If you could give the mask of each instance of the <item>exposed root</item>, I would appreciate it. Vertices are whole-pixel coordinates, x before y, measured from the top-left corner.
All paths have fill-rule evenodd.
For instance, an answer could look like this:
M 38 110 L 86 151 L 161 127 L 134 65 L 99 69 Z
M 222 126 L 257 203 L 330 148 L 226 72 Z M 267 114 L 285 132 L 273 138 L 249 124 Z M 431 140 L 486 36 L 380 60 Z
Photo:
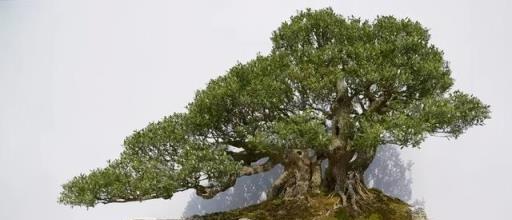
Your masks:
M 335 189 L 335 194 L 339 194 L 341 202 L 341 207 L 347 207 L 348 205 L 349 200 L 351 208 L 356 211 L 361 211 L 359 207 L 363 207 L 374 197 L 367 189 L 361 179 L 361 177 L 358 173 L 353 171 L 348 171 L 347 178 L 342 188 L 341 184 L 336 184 Z

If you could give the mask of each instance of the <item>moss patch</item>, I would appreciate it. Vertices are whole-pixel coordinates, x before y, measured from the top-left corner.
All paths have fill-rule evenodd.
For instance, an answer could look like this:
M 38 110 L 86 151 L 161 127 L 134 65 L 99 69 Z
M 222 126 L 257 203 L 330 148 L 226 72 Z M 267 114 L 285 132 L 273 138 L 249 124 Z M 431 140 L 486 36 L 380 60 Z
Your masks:
M 289 200 L 275 199 L 247 207 L 226 212 L 215 213 L 202 216 L 195 216 L 188 219 L 201 220 L 237 220 L 241 218 L 247 218 L 253 220 L 279 219 L 282 220 L 306 219 L 325 220 L 410 220 L 412 219 L 410 206 L 402 201 L 398 199 L 387 196 L 380 191 L 373 189 L 370 191 L 376 196 L 364 207 L 360 207 L 362 211 L 357 211 L 346 208 L 335 208 L 338 198 L 334 197 L 330 198 L 325 195 L 313 195 L 306 199 L 296 200 Z

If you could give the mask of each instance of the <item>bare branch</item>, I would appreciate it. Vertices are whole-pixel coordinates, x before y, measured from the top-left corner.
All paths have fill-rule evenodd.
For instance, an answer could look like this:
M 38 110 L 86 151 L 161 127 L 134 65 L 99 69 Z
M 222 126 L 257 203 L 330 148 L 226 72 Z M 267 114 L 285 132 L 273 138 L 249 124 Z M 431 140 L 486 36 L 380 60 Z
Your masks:
M 229 177 L 230 179 L 228 183 L 229 184 L 221 185 L 217 185 L 207 186 L 197 185 L 194 187 L 196 190 L 196 195 L 197 195 L 205 199 L 209 199 L 214 197 L 217 194 L 226 190 L 231 187 L 236 183 L 236 179 L 241 176 L 247 176 L 263 172 L 265 172 L 273 168 L 275 164 L 269 158 L 269 160 L 264 163 L 264 164 L 252 166 L 243 166 L 241 170 L 238 177 Z
M 265 172 L 271 170 L 274 166 L 275 165 L 272 160 L 269 159 L 269 160 L 264 163 L 260 165 L 250 166 L 243 166 L 240 172 L 240 176 L 246 176 L 253 175 L 258 173 Z

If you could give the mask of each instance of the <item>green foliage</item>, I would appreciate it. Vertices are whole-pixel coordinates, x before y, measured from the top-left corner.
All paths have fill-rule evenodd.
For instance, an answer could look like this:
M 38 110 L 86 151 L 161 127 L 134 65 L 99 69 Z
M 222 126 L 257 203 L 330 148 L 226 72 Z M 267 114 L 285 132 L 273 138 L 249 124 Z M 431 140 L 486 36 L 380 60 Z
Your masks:
M 246 155 L 270 156 L 274 163 L 279 163 L 279 156 L 285 149 L 308 148 L 316 150 L 328 150 L 332 139 L 336 137 L 332 123 L 339 116 L 334 110 L 339 96 L 346 95 L 350 100 L 350 112 L 342 117 L 351 121 L 351 129 L 354 133 L 351 141 L 356 149 L 372 151 L 381 144 L 393 144 L 417 147 L 429 135 L 441 134 L 447 137 L 458 137 L 471 126 L 482 125 L 489 116 L 489 107 L 473 96 L 459 91 L 450 91 L 453 83 L 447 63 L 443 58 L 443 52 L 428 42 L 430 38 L 428 31 L 417 22 L 388 16 L 379 17 L 373 21 L 341 17 L 328 8 L 314 11 L 308 9 L 297 14 L 281 25 L 272 35 L 273 48 L 269 55 L 260 55 L 248 62 L 235 65 L 225 75 L 210 81 L 205 89 L 199 90 L 185 113 L 174 114 L 135 132 L 124 140 L 124 149 L 119 159 L 109 163 L 107 167 L 79 175 L 64 185 L 59 201 L 63 204 L 93 206 L 98 203 L 134 201 L 156 198 L 170 198 L 175 192 L 190 188 L 209 187 L 223 189 L 233 184 L 244 161 L 230 151 L 228 146 L 240 147 Z M 348 94 L 341 94 L 337 87 L 342 82 L 347 85 Z
M 283 151 L 287 149 L 306 149 L 310 148 L 315 149 L 326 149 L 330 142 L 330 136 L 326 133 L 326 129 L 324 124 L 324 120 L 320 119 L 311 112 L 298 113 L 300 114 L 293 115 L 286 119 L 277 121 L 271 125 L 268 129 L 258 129 L 254 136 L 247 141 L 257 146 L 266 146 L 276 151 Z
M 435 97 L 428 97 L 412 103 L 406 108 L 395 108 L 396 110 L 390 112 L 386 117 L 382 117 L 382 123 L 388 132 L 389 139 L 384 141 L 402 146 L 418 146 L 425 138 L 429 134 L 441 134 L 450 137 L 456 138 L 462 134 L 468 128 L 475 125 L 483 125 L 485 119 L 489 119 L 489 107 L 473 96 L 456 91 L 445 96 Z
M 125 149 L 120 158 L 109 163 L 106 168 L 93 170 L 87 175 L 81 174 L 64 185 L 59 201 L 64 204 L 73 205 L 94 206 L 99 203 L 111 203 L 116 202 L 139 201 L 156 198 L 171 198 L 174 192 L 197 187 L 205 181 L 211 186 L 222 186 L 230 183 L 238 174 L 240 163 L 232 159 L 225 151 L 226 146 L 199 140 L 193 137 L 189 137 L 183 124 L 184 114 L 175 114 L 158 122 L 149 124 L 146 128 L 134 132 L 134 134 L 126 138 L 124 143 Z
M 189 115 L 188 121 L 191 128 L 194 132 L 204 136 L 213 138 L 219 141 L 230 142 L 242 141 L 255 132 L 259 127 L 264 126 L 268 123 L 283 118 L 283 116 L 295 110 L 293 106 L 293 96 L 292 91 L 286 83 L 286 73 L 289 69 L 288 63 L 281 56 L 274 56 L 268 57 L 258 56 L 257 58 L 245 64 L 239 64 L 229 70 L 226 75 L 210 81 L 206 89 L 198 91 L 194 100 L 188 107 Z

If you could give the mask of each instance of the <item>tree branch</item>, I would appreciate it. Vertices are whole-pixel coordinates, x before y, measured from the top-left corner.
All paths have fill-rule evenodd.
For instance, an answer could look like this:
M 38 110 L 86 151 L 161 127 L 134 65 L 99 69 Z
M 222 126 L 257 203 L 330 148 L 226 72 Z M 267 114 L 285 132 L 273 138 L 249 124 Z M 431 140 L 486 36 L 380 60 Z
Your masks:
M 267 159 L 269 160 L 264 163 L 259 165 L 249 166 L 243 166 L 240 172 L 240 176 L 246 176 L 253 175 L 258 173 L 265 172 L 271 170 L 274 166 L 275 165 L 271 159 Z
M 243 161 L 243 164 L 246 165 L 250 165 L 251 163 L 256 161 L 262 158 L 269 156 L 267 153 L 261 152 L 249 152 L 246 150 L 239 152 L 228 151 L 227 154 L 231 156 L 234 160 L 239 161 Z
M 382 109 L 386 106 L 389 100 L 393 97 L 393 93 L 388 91 L 385 91 L 384 94 L 371 103 L 371 104 L 368 109 L 368 113 L 369 112 L 381 113 Z
M 252 166 L 243 166 L 240 171 L 239 176 L 234 178 L 235 177 L 230 177 L 228 184 L 222 185 L 215 185 L 209 186 L 197 185 L 194 187 L 196 190 L 196 195 L 197 195 L 205 199 L 210 199 L 219 193 L 224 191 L 231 187 L 235 184 L 238 177 L 245 176 L 253 175 L 259 173 L 268 171 L 274 167 L 274 163 L 270 159 L 263 164 Z

